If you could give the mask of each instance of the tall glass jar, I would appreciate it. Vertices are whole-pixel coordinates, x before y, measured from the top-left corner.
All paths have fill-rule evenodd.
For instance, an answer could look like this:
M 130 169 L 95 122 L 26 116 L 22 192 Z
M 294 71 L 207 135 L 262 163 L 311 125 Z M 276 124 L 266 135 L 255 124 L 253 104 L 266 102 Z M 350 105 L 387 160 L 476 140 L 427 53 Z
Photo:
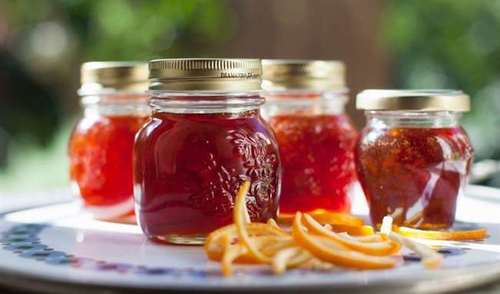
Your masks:
M 462 193 L 470 171 L 473 157 L 473 150 L 467 135 L 459 123 L 460 114 L 470 109 L 469 97 L 460 91 L 436 90 L 366 90 L 357 95 L 357 108 L 365 110 L 367 122 L 356 150 L 358 176 L 369 204 L 371 219 L 374 224 L 380 224 L 385 215 L 393 216 L 394 224 L 427 229 L 441 229 L 450 227 L 454 222 L 457 197 Z
M 132 166 L 134 135 L 147 120 L 150 113 L 146 93 L 148 82 L 148 74 L 147 63 L 135 62 L 89 62 L 83 64 L 81 70 L 82 85 L 79 92 L 84 110 L 84 116 L 77 124 L 72 133 L 69 144 L 70 174 L 74 193 L 81 197 L 87 210 L 94 214 L 96 218 L 106 220 L 123 220 L 134 221 L 133 184 L 132 180 L 133 176 Z
M 337 61 L 283 60 L 263 60 L 263 86 L 266 98 L 263 114 L 273 129 L 278 141 L 283 168 L 282 192 L 280 200 L 280 213 L 293 213 L 297 211 L 325 211 L 349 212 L 351 205 L 349 195 L 350 186 L 356 181 L 354 161 L 354 147 L 358 135 L 349 118 L 343 110 L 348 98 L 344 78 L 344 64 Z
M 150 61 L 150 104 L 153 110 L 152 119 L 139 133 L 136 139 L 135 156 L 135 190 L 136 212 L 141 228 L 148 237 L 156 240 L 180 244 L 201 244 L 208 233 L 232 222 L 232 211 L 236 192 L 244 181 L 250 181 L 251 185 L 246 200 L 252 221 L 265 221 L 276 216 L 280 189 L 280 161 L 276 142 L 272 133 L 260 115 L 260 107 L 265 100 L 259 95 L 261 76 L 261 60 L 245 59 L 162 59 Z

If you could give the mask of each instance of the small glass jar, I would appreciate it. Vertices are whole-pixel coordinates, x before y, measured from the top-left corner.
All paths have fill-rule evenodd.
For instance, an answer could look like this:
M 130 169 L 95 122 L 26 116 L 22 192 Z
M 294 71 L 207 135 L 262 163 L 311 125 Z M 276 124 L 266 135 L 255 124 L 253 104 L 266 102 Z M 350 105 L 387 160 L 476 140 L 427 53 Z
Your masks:
M 134 138 L 136 133 L 147 120 L 150 114 L 150 109 L 147 103 L 148 68 L 147 63 L 135 62 L 89 62 L 83 64 L 81 70 L 82 85 L 79 92 L 84 110 L 84 115 L 74 129 L 69 142 L 70 176 L 74 193 L 82 198 L 85 208 L 93 214 L 95 218 L 105 220 L 124 220 L 135 221 L 133 213 L 134 209 L 133 196 L 133 174 L 132 167 Z
M 393 217 L 394 224 L 425 229 L 448 229 L 454 222 L 457 197 L 462 193 L 470 171 L 473 158 L 473 151 L 468 136 L 459 123 L 459 118 L 463 112 L 469 111 L 470 106 L 469 97 L 460 91 L 436 90 L 366 90 L 357 95 L 357 108 L 365 110 L 367 121 L 356 150 L 358 176 L 370 208 L 370 214 L 373 224 L 381 224 L 383 217 L 389 215 Z
M 358 135 L 348 116 L 343 110 L 348 99 L 345 84 L 343 63 L 336 61 L 273 60 L 263 60 L 263 87 L 265 91 L 266 103 L 263 109 L 263 115 L 273 129 L 278 141 L 283 168 L 282 192 L 280 199 L 280 213 L 294 213 L 298 211 L 319 211 L 324 210 L 342 212 L 349 212 L 351 206 L 349 191 L 356 179 L 354 159 L 354 149 Z
M 137 134 L 135 152 L 135 190 L 136 212 L 140 226 L 148 237 L 155 240 L 179 244 L 202 244 L 207 234 L 220 227 L 232 223 L 232 213 L 236 191 L 245 180 L 252 182 L 246 198 L 250 216 L 253 221 L 264 222 L 277 215 L 281 170 L 277 144 L 272 133 L 260 115 L 260 107 L 265 100 L 259 95 L 261 76 L 261 60 L 245 59 L 163 59 L 150 61 L 150 102 L 153 112 L 151 121 Z

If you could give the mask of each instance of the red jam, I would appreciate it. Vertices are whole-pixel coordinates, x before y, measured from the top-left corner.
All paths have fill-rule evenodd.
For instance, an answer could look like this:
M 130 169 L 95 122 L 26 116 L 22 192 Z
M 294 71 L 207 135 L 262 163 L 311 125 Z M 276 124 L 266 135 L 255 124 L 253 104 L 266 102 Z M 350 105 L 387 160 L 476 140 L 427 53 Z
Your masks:
M 287 213 L 293 213 L 297 211 L 310 211 L 321 209 L 342 212 L 349 212 L 351 205 L 348 190 L 350 186 L 356 179 L 354 161 L 354 149 L 358 134 L 351 124 L 350 120 L 346 114 L 332 115 L 283 114 L 274 116 L 269 120 L 278 141 L 283 168 L 282 187 L 280 202 L 280 212 Z
M 151 121 L 137 135 L 135 154 L 136 213 L 140 224 L 146 235 L 155 239 L 171 241 L 168 236 L 204 235 L 232 222 L 232 211 L 236 192 L 244 180 L 251 180 L 251 187 L 246 199 L 252 221 L 265 221 L 276 216 L 278 206 L 279 184 L 279 160 L 276 141 L 259 115 L 258 109 L 236 114 L 180 114 L 159 112 L 154 114 Z
M 443 128 L 392 128 L 376 129 L 366 128 L 363 132 L 357 151 L 357 164 L 358 176 L 366 196 L 370 209 L 371 220 L 375 224 L 380 224 L 384 215 L 392 215 L 396 224 L 401 225 L 432 229 L 447 228 L 453 224 L 454 220 L 457 197 L 465 184 L 471 165 L 473 153 L 469 140 L 464 130 L 460 127 L 447 127 Z
M 90 207 L 111 207 L 128 201 L 132 204 L 119 214 L 123 215 L 133 210 L 132 195 L 133 195 L 133 181 L 132 162 L 134 138 L 136 133 L 147 120 L 147 116 L 89 116 L 82 119 L 74 130 L 69 144 L 70 174 L 71 179 L 76 185 L 85 204 Z

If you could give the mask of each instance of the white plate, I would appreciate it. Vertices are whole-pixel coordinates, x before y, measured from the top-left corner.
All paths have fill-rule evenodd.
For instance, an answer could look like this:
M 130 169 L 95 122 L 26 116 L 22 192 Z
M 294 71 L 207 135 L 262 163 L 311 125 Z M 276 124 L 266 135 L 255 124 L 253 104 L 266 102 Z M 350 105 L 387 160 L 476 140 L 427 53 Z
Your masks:
M 379 271 L 352 271 L 318 272 L 303 270 L 292 270 L 281 276 L 272 276 L 266 266 L 245 266 L 237 268 L 237 274 L 230 278 L 223 278 L 216 263 L 208 261 L 200 247 L 158 245 L 145 239 L 136 226 L 95 221 L 87 214 L 82 212 L 77 202 L 50 205 L 13 212 L 0 215 L 0 283 L 21 288 L 38 290 L 43 289 L 51 292 L 80 291 L 86 294 L 90 289 L 109 290 L 137 290 L 143 292 L 147 290 L 237 291 L 263 292 L 280 290 L 291 291 L 331 291 L 337 293 L 352 291 L 426 293 L 434 293 L 467 288 L 488 282 L 500 277 L 500 190 L 471 185 L 460 201 L 457 214 L 460 221 L 475 222 L 489 229 L 491 236 L 485 243 L 440 242 L 448 252 L 442 269 L 431 271 L 424 269 L 420 263 L 408 261 L 404 266 L 395 269 Z M 361 200 L 356 198 L 355 211 L 360 212 L 367 211 Z

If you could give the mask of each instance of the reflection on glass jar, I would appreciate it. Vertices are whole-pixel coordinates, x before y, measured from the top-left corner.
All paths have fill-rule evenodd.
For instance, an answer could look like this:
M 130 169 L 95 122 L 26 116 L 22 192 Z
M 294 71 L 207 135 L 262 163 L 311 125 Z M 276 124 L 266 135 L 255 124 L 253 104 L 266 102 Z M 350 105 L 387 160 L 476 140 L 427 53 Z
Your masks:
M 343 212 L 349 212 L 351 204 L 348 192 L 355 179 L 354 148 L 358 136 L 349 118 L 344 112 L 344 106 L 348 99 L 344 78 L 344 65 L 337 61 L 272 60 L 263 60 L 263 86 L 266 98 L 263 114 L 273 129 L 278 141 L 283 168 L 282 192 L 280 200 L 280 213 L 292 213 L 299 211 L 329 210 Z
M 384 215 L 391 215 L 394 219 L 395 224 L 421 228 L 436 229 L 450 227 L 454 221 L 457 198 L 463 191 L 472 164 L 473 152 L 468 136 L 458 122 L 462 112 L 469 110 L 469 97 L 459 91 L 424 91 L 368 90 L 358 94 L 357 107 L 365 110 L 367 121 L 357 148 L 357 164 L 358 176 L 369 204 L 371 218 L 374 224 L 380 224 Z
M 124 217 L 134 221 L 133 210 L 133 179 L 132 165 L 134 137 L 136 133 L 148 119 L 150 112 L 145 91 L 147 87 L 147 64 L 136 62 L 90 62 L 82 65 L 82 86 L 78 93 L 82 96 L 82 104 L 84 108 L 84 116 L 78 123 L 73 132 L 69 143 L 70 175 L 75 193 L 82 198 L 86 208 L 98 219 L 110 220 Z
M 191 244 L 201 244 L 208 233 L 231 222 L 235 195 L 240 185 L 247 179 L 252 183 L 246 199 L 251 219 L 264 222 L 276 216 L 278 205 L 280 172 L 280 163 L 275 138 L 261 117 L 259 109 L 264 99 L 256 92 L 260 87 L 261 69 L 260 60 L 230 59 L 164 59 L 150 62 L 152 80 L 150 85 L 151 103 L 153 110 L 152 119 L 139 133 L 136 140 L 135 157 L 135 184 L 136 212 L 142 229 L 149 238 L 172 243 Z

